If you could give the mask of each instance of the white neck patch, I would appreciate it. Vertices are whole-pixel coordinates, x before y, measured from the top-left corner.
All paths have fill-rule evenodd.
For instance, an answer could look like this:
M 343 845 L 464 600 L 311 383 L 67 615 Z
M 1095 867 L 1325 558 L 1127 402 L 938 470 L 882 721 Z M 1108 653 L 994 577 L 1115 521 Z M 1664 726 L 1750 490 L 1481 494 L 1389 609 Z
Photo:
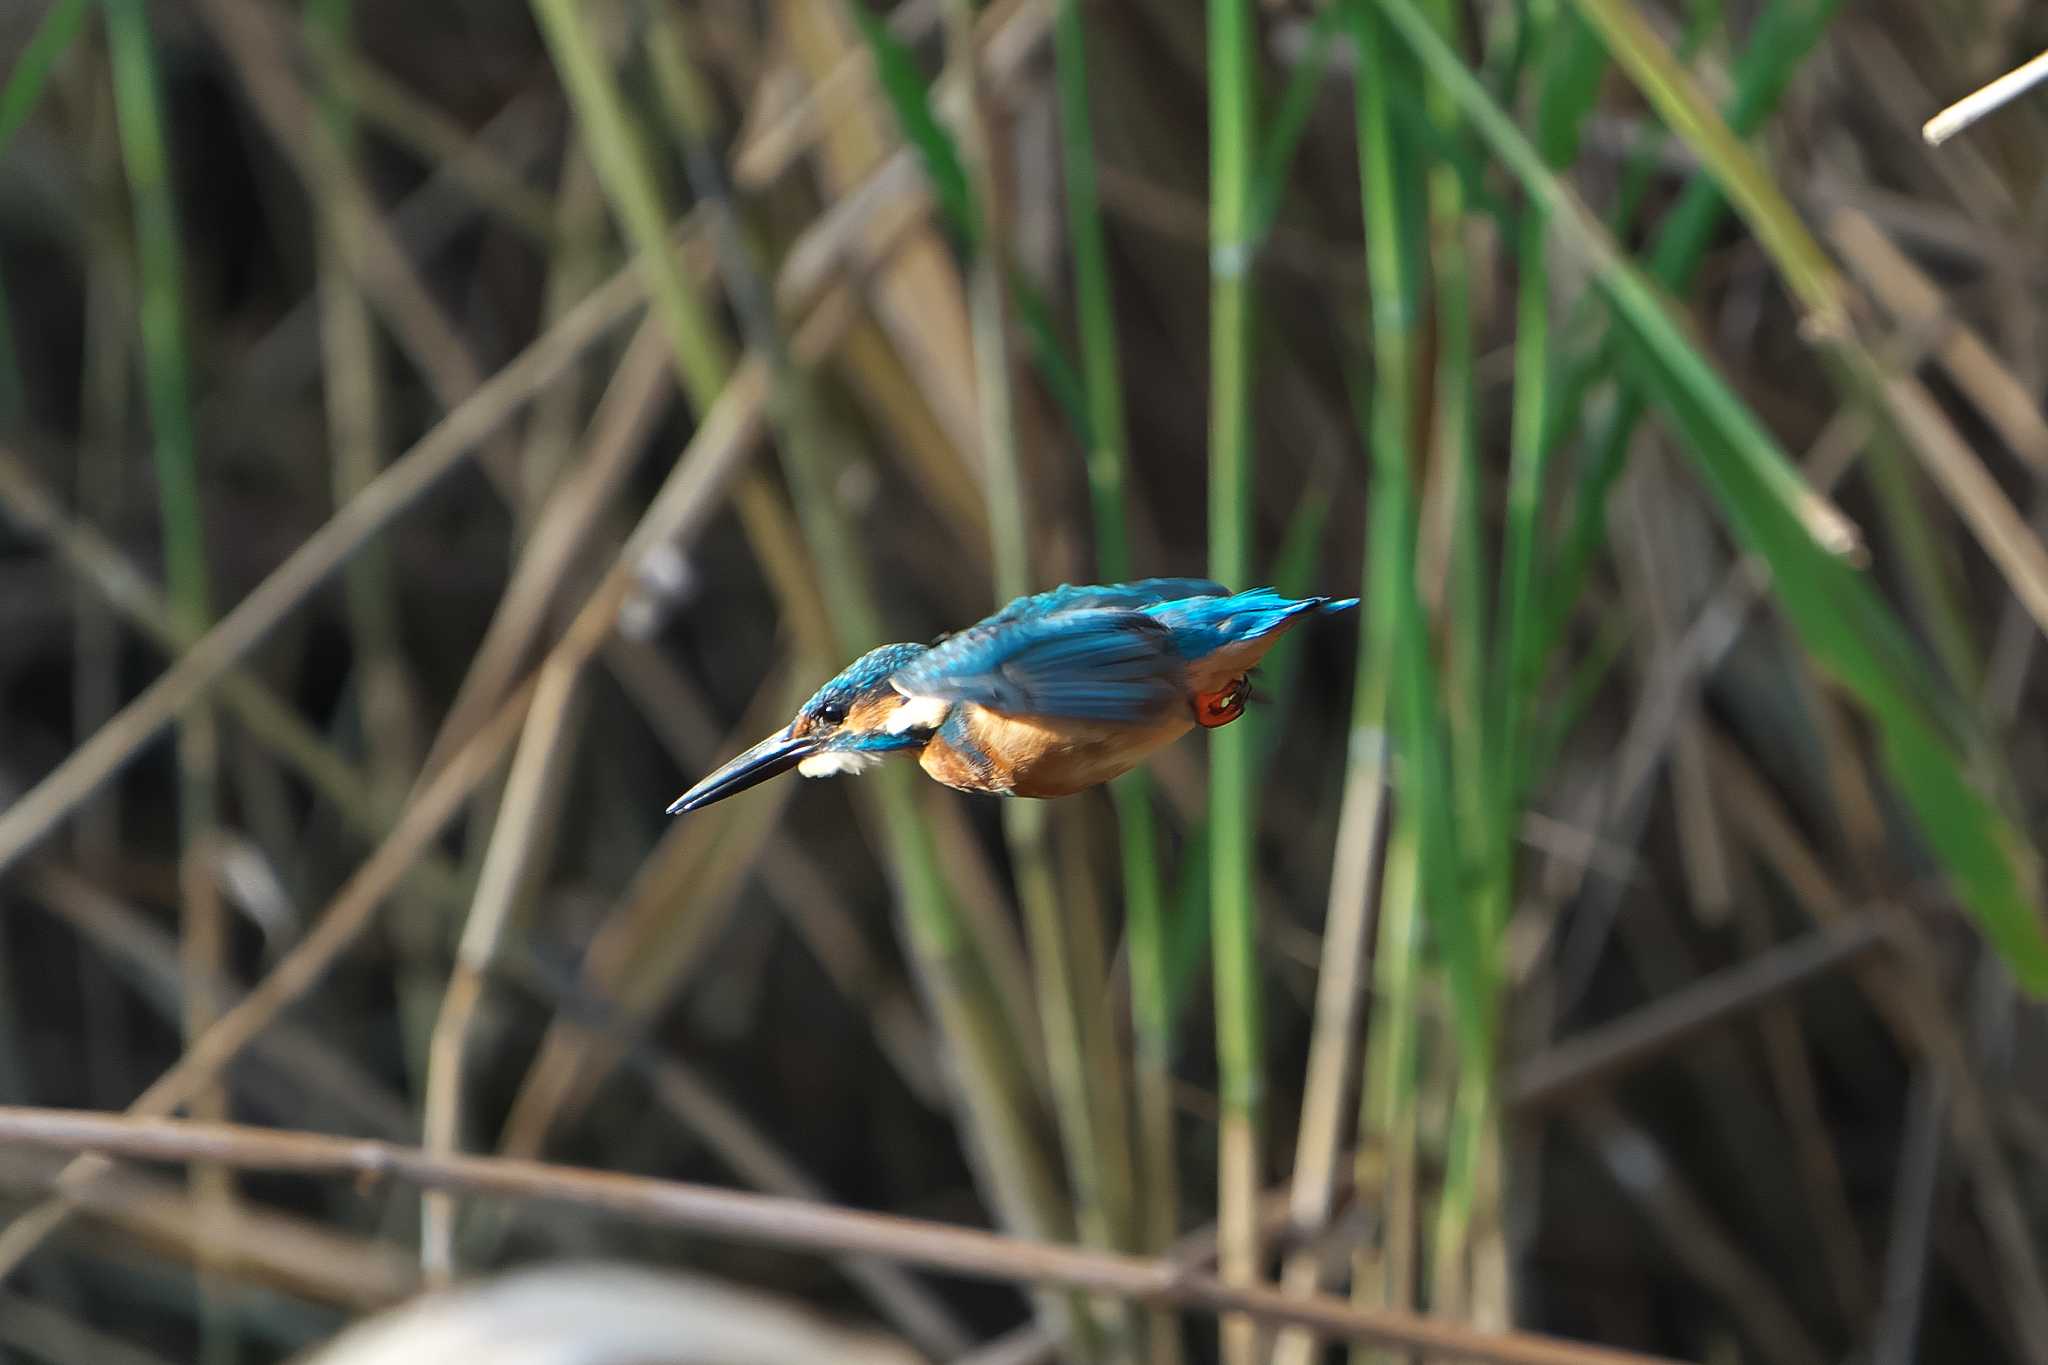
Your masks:
M 909 697 L 888 716 L 883 727 L 887 733 L 900 734 L 917 729 L 937 729 L 946 719 L 951 707 L 951 701 L 935 697 Z
M 803 776 L 814 778 L 842 775 L 859 775 L 882 762 L 882 755 L 855 751 L 831 751 L 807 756 L 799 761 L 798 770 Z

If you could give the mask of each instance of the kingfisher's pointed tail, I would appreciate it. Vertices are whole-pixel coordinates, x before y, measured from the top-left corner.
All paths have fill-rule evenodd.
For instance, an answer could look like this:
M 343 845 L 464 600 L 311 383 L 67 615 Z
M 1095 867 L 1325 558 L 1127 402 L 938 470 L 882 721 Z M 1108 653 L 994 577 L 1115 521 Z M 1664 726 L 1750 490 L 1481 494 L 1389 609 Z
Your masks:
M 1144 609 L 1173 632 L 1177 649 L 1187 658 L 1200 658 L 1228 646 L 1253 641 L 1283 629 L 1305 615 L 1334 613 L 1358 606 L 1359 599 L 1318 596 L 1298 599 L 1283 597 L 1269 588 L 1257 588 L 1223 597 L 1193 598 L 1166 602 Z

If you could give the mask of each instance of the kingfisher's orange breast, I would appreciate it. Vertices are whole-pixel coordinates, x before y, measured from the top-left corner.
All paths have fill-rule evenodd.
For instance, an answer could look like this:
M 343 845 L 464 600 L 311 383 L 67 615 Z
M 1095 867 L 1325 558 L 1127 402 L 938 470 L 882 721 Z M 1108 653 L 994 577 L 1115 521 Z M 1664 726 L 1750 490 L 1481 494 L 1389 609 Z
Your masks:
M 921 767 L 936 780 L 961 790 L 1042 798 L 1070 795 L 1119 776 L 1194 727 L 1192 712 L 1179 708 L 1153 722 L 1122 724 L 1003 716 L 967 702 L 961 704 L 964 734 L 944 726 L 920 754 Z

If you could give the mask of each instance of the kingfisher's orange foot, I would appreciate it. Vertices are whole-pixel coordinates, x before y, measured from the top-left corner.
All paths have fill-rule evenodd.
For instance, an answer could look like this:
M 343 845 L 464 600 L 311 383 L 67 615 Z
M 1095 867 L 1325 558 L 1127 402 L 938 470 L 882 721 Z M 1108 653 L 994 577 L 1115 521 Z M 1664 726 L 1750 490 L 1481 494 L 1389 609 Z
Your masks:
M 1192 705 L 1197 723 L 1205 728 L 1217 728 L 1229 724 L 1243 714 L 1249 691 L 1248 679 L 1242 675 L 1232 680 L 1222 691 L 1195 694 Z

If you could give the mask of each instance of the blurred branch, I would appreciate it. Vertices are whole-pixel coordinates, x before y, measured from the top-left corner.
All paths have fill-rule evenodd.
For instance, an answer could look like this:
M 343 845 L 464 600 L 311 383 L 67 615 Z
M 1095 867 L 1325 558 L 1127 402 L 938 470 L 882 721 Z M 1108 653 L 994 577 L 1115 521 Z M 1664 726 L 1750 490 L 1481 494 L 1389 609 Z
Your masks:
M 1406 1313 L 1358 1310 L 1323 1296 L 1293 1300 L 1267 1287 L 1231 1285 L 1173 1263 L 1056 1245 L 944 1224 L 657 1179 L 505 1158 L 438 1156 L 397 1144 L 237 1125 L 0 1106 L 0 1144 L 154 1161 L 210 1160 L 247 1169 L 385 1179 L 479 1196 L 565 1203 L 732 1240 L 817 1252 L 870 1255 L 971 1277 L 1046 1285 L 1204 1311 L 1243 1313 L 1269 1323 L 1297 1325 L 1330 1338 L 1365 1341 L 1504 1365 L 1670 1365 L 1658 1358 L 1519 1332 L 1482 1332 Z
M 337 92 L 352 101 L 365 120 L 374 122 L 471 193 L 478 203 L 545 245 L 556 238 L 554 204 L 546 194 L 535 189 L 435 105 L 417 95 L 351 49 L 314 42 L 308 50 Z
M 477 442 L 499 427 L 641 302 L 643 284 L 630 267 L 615 275 L 439 422 L 354 499 L 311 535 L 271 574 L 90 739 L 0 815 L 0 872 L 48 835 L 101 785 L 133 760 L 189 702 L 212 689 L 231 666 L 249 652 L 365 543 L 418 501 L 471 454 Z
M 1705 977 L 1620 1018 L 1560 1041 L 1515 1068 L 1505 1080 L 1503 1101 L 1520 1115 L 1575 1099 L 1583 1090 L 1611 1084 L 1621 1075 L 1741 1011 L 1753 1008 L 1812 976 L 1834 970 L 1886 942 L 1888 924 L 1897 912 L 1879 909 L 1782 944 L 1742 964 Z
M 310 192 L 321 195 L 345 227 L 335 236 L 349 270 L 445 409 L 453 410 L 477 393 L 485 378 L 468 346 L 401 245 L 373 195 L 346 160 L 331 131 L 315 114 L 310 96 L 295 77 L 286 40 L 269 8 L 252 0 L 199 0 L 198 8 L 229 53 L 257 113 Z M 517 491 L 512 447 L 493 438 L 482 453 L 484 468 L 510 497 Z
M 143 1115 L 171 1113 L 218 1080 L 228 1065 L 267 1030 L 278 1013 L 313 989 L 368 927 L 378 907 L 476 788 L 495 768 L 515 735 L 531 692 L 530 685 L 512 696 L 494 719 L 414 801 L 391 834 L 319 916 L 310 932 L 240 1003 L 224 1012 L 130 1107 L 130 1113 Z M 79 1184 L 89 1184 L 105 1171 L 107 1163 L 88 1158 L 73 1162 L 60 1181 L 61 1195 L 9 1224 L 0 1234 L 0 1280 L 67 1219 Z
M 1784 1365 L 1820 1365 L 1829 1358 L 1813 1340 L 1774 1282 L 1761 1272 L 1723 1228 L 1712 1209 L 1685 1181 L 1648 1133 L 1602 1099 L 1571 1116 L 1581 1138 L 1603 1162 L 1616 1184 L 1638 1204 L 1660 1233 L 1667 1248 L 1700 1282 L 1719 1295 L 1729 1315 L 1741 1323 L 1761 1357 Z
M 423 1142 L 436 1153 L 460 1149 L 466 1060 L 489 969 L 516 914 L 536 896 L 545 878 L 567 782 L 564 767 L 572 760 L 579 729 L 578 686 L 585 658 L 551 660 L 541 670 L 479 874 L 476 894 L 462 929 L 456 960 L 433 1030 L 422 1118 Z M 428 1194 L 422 1204 L 420 1258 L 432 1284 L 446 1284 L 454 1269 L 455 1206 L 445 1195 Z
M 66 567 L 140 632 L 173 657 L 200 637 L 180 630 L 160 592 L 120 550 L 91 527 L 68 519 L 52 490 L 43 485 L 21 457 L 0 446 L 0 511 L 24 533 L 49 542 Z M 282 757 L 358 834 L 374 838 L 389 826 L 370 780 L 245 665 L 228 664 L 217 684 L 225 708 L 259 741 Z M 442 858 L 423 859 L 419 872 L 426 886 L 440 895 L 456 890 L 458 873 Z

